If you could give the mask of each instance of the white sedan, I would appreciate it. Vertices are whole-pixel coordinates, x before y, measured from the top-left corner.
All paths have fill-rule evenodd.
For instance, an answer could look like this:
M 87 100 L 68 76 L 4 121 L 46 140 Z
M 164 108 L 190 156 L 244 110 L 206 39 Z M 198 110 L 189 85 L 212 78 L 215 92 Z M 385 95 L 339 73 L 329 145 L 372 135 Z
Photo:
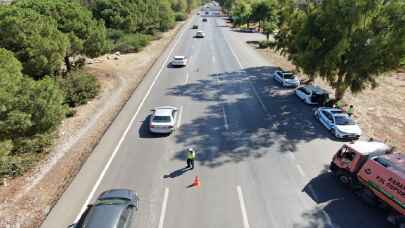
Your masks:
M 343 139 L 357 139 L 361 136 L 362 132 L 359 126 L 352 120 L 350 116 L 341 109 L 326 107 L 320 107 L 315 110 L 314 114 L 317 119 L 329 130 L 330 130 L 335 137 Z
M 177 113 L 178 109 L 176 107 L 170 106 L 160 106 L 162 107 L 157 107 L 153 109 L 152 110 L 152 114 L 150 119 L 149 128 L 152 133 L 168 134 L 174 131 L 176 124 L 177 117 Z
M 293 73 L 285 71 L 275 71 L 273 74 L 273 79 L 279 82 L 284 87 L 297 87 L 300 85 L 300 81 L 299 80 Z
M 196 38 L 204 38 L 205 37 L 205 33 L 204 32 L 200 30 L 201 31 L 197 31 L 195 35 Z
M 188 61 L 186 57 L 184 56 L 174 56 L 174 57 L 171 63 L 172 66 L 177 66 L 182 67 L 180 66 L 185 66 L 187 65 L 187 61 Z

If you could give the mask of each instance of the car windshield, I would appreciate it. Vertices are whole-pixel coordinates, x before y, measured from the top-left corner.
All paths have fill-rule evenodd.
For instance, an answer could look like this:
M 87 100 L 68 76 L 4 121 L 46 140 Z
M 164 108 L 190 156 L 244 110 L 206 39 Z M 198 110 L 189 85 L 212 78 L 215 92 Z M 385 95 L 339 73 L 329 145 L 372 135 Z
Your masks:
M 343 116 L 335 116 L 335 124 L 338 125 L 353 125 L 355 124 L 354 121 L 347 116 L 341 115 Z
M 117 205 L 124 204 L 128 203 L 129 200 L 128 199 L 120 198 L 111 198 L 107 199 L 97 200 L 96 205 Z
M 183 60 L 185 58 L 183 57 L 176 57 L 173 59 L 178 60 Z
M 294 79 L 294 77 L 295 79 L 294 74 L 290 73 L 285 73 L 284 75 L 284 79 Z
M 154 116 L 153 121 L 153 122 L 162 123 L 167 123 L 171 121 L 171 120 L 170 116 Z

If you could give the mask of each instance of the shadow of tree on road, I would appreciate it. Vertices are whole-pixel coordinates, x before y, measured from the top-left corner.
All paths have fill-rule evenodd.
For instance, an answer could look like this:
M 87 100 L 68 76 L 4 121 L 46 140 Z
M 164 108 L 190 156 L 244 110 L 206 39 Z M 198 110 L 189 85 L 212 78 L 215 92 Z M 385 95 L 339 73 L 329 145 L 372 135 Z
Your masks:
M 325 168 L 319 175 L 315 177 L 304 187 L 303 191 L 316 202 L 319 206 L 302 214 L 306 221 L 310 222 L 308 226 L 293 226 L 298 228 L 329 227 L 327 224 L 333 223 L 333 227 L 358 228 L 356 227 L 379 228 L 393 228 L 393 226 L 386 221 L 387 213 L 378 208 L 374 208 L 361 201 L 350 189 L 346 188 L 336 180 L 336 178 Z M 322 224 L 326 226 L 318 226 Z
M 198 160 L 201 165 L 213 168 L 231 162 L 239 162 L 251 158 L 259 158 L 269 153 L 296 152 L 298 143 L 321 138 L 330 138 L 329 132 L 323 129 L 312 116 L 312 107 L 301 102 L 294 94 L 292 89 L 285 89 L 274 83 L 270 75 L 279 68 L 271 67 L 256 67 L 230 72 L 224 72 L 210 75 L 209 79 L 195 81 L 195 82 L 170 88 L 167 94 L 173 96 L 187 97 L 204 107 L 204 115 L 194 119 L 189 123 L 183 123 L 176 133 L 176 142 L 185 146 L 196 147 L 199 151 Z M 174 159 L 182 159 L 181 150 L 175 155 Z M 224 110 L 226 114 L 228 129 L 224 126 Z M 267 106 L 268 114 L 263 110 L 262 105 Z

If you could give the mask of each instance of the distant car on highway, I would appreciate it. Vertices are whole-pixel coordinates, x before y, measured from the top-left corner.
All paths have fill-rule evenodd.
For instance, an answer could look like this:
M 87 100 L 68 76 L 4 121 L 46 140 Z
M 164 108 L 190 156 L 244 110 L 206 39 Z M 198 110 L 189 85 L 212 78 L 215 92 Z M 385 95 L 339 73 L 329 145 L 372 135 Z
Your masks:
M 279 82 L 284 87 L 298 87 L 300 84 L 299 78 L 295 76 L 292 72 L 282 71 L 278 70 L 273 73 L 273 78 L 274 80 Z
M 196 38 L 204 38 L 205 37 L 205 33 L 204 32 L 200 30 L 201 31 L 197 31 L 195 35 Z
M 315 105 L 323 105 L 329 98 L 329 93 L 325 90 L 321 88 L 318 86 L 311 85 L 307 85 L 298 88 L 295 90 L 295 94 L 306 103 L 308 104 Z
M 131 190 L 127 189 L 113 189 L 104 192 L 99 196 L 94 204 L 90 204 L 77 223 L 77 224 L 70 226 L 76 228 L 129 228 L 133 219 L 132 218 L 134 215 L 134 211 L 139 210 L 139 199 L 136 193 Z
M 359 126 L 352 120 L 350 116 L 341 109 L 326 107 L 319 107 L 314 112 L 314 116 L 336 137 L 342 139 L 357 139 L 361 136 L 362 132 Z
M 177 119 L 177 113 L 178 109 L 176 107 L 170 106 L 160 106 L 162 107 L 157 107 L 153 109 L 152 110 L 152 114 L 150 119 L 149 128 L 150 132 L 154 133 L 167 134 L 168 134 L 174 131 Z
M 202 18 L 202 22 L 207 22 L 207 18 Z
M 198 29 L 198 24 L 197 26 L 196 24 L 192 26 L 192 29 Z
M 186 66 L 188 61 L 186 57 L 184 56 L 174 56 L 172 62 L 171 60 L 171 65 L 174 66 L 183 67 L 181 66 Z

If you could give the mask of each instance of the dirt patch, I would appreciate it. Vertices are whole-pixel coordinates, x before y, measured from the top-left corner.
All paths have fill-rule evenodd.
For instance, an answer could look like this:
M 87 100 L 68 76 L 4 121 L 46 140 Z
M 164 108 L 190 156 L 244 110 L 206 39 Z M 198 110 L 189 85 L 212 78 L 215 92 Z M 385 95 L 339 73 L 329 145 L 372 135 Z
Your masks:
M 0 228 L 7 227 L 26 228 L 39 227 L 49 211 L 66 189 L 104 133 L 151 67 L 178 32 L 184 23 L 180 23 L 171 31 L 161 34 L 161 39 L 152 42 L 142 52 L 124 55 L 117 54 L 107 55 L 89 61 L 85 68 L 86 71 L 96 76 L 101 85 L 102 91 L 98 97 L 87 104 L 77 108 L 75 116 L 64 121 L 58 131 L 58 139 L 46 159 L 25 175 L 5 182 L 4 186 L 0 186 Z
M 388 73 L 378 79 L 379 86 L 374 89 L 367 89 L 359 94 L 353 94 L 348 92 L 343 99 L 343 103 L 347 105 L 354 104 L 354 117 L 359 124 L 366 135 L 379 140 L 387 141 L 388 143 L 397 147 L 399 151 L 405 152 L 405 68 L 396 72 Z M 288 59 L 277 52 L 269 48 L 265 49 L 259 49 L 253 41 L 248 44 L 253 47 L 266 58 L 270 60 L 273 65 L 278 66 L 286 70 L 296 70 L 296 68 Z M 324 81 L 316 78 L 315 83 L 321 86 L 334 94 L 334 90 Z M 301 74 L 300 77 L 304 78 L 305 76 Z

